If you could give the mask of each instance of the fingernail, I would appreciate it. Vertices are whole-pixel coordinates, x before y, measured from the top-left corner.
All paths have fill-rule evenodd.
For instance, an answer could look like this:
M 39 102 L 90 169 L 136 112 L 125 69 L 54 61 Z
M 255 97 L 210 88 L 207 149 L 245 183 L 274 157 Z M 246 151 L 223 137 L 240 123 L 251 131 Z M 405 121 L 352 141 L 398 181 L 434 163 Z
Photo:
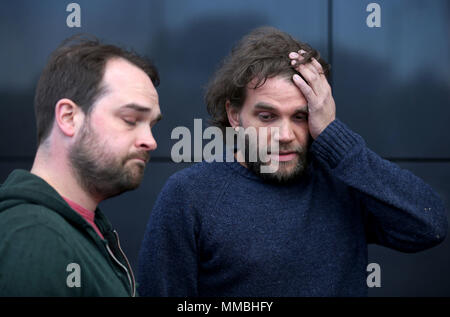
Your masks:
M 306 51 L 302 49 L 298 51 L 300 52 L 298 53 L 302 54 L 306 53 Z
M 294 74 L 293 77 L 294 80 L 300 80 L 300 76 L 298 74 Z
M 290 58 L 298 58 L 299 56 L 300 55 L 294 52 L 291 52 L 289 55 Z
M 295 65 L 296 64 L 296 60 L 292 60 L 291 63 L 291 65 Z

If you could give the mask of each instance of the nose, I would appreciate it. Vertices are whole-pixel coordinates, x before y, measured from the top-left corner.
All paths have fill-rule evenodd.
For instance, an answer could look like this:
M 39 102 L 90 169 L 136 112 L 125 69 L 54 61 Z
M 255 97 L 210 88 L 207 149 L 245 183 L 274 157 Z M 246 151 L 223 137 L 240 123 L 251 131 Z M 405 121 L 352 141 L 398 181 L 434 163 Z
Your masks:
M 153 135 L 150 127 L 146 127 L 142 129 L 141 130 L 136 141 L 136 147 L 137 147 L 146 151 L 151 151 L 156 149 L 157 147 L 157 143 Z
M 289 122 L 284 122 L 278 127 L 279 129 L 278 138 L 275 138 L 281 143 L 288 143 L 294 140 L 295 138 L 294 132 Z

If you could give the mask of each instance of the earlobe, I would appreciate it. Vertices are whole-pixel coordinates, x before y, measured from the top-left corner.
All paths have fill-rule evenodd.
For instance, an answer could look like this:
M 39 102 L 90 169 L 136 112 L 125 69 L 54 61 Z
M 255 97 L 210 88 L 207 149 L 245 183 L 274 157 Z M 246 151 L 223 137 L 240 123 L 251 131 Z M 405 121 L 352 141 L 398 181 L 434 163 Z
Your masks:
M 58 101 L 55 106 L 55 121 L 60 131 L 68 137 L 72 137 L 75 133 L 77 124 L 76 119 L 77 112 L 79 111 L 79 107 L 70 99 L 65 98 Z
M 227 114 L 228 120 L 230 124 L 233 128 L 236 128 L 240 126 L 239 113 L 239 109 L 232 105 L 231 106 L 231 102 L 228 100 L 227 99 L 225 106 Z

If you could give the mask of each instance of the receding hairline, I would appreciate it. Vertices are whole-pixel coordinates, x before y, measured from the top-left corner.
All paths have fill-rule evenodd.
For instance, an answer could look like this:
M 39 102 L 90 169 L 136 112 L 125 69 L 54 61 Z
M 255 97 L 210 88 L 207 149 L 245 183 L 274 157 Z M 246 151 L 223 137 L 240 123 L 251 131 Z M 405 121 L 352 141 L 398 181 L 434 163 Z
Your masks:
M 111 67 L 111 63 L 115 63 L 117 62 L 121 63 L 123 62 L 131 66 L 139 72 L 143 73 L 148 80 L 153 90 L 157 93 L 156 87 L 148 73 L 139 66 L 134 63 L 126 58 L 119 56 L 110 56 L 105 62 L 102 77 L 100 83 L 99 81 L 98 93 L 93 103 L 89 110 L 95 106 L 99 100 L 106 96 L 112 91 L 112 87 L 108 83 L 106 80 L 106 76 L 108 68 L 108 66 Z

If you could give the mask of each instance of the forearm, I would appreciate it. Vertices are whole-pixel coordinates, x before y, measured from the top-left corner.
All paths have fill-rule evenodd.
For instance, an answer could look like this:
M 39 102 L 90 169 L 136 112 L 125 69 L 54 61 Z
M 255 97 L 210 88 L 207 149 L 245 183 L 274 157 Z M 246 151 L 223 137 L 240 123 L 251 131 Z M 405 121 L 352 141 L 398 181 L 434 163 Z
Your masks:
M 311 146 L 312 153 L 330 173 L 355 190 L 360 198 L 362 207 L 368 214 L 368 231 L 372 233 L 376 242 L 390 247 L 409 252 L 417 251 L 433 246 L 443 240 L 447 231 L 447 223 L 446 212 L 441 200 L 431 187 L 409 171 L 401 169 L 395 164 L 383 159 L 366 147 L 363 139 L 358 135 L 350 130 L 340 120 L 334 120 Z

